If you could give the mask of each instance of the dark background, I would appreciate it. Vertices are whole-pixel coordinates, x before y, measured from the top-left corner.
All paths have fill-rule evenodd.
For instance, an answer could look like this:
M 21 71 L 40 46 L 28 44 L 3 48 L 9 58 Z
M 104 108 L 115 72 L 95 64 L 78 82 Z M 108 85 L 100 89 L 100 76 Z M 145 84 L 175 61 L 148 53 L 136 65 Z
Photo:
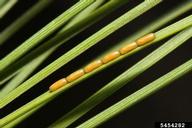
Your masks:
M 126 127 L 135 128 L 154 128 L 154 122 L 161 121 L 192 121 L 192 104 L 191 100 L 192 96 L 191 89 L 192 91 L 192 74 L 189 73 L 171 84 L 171 85 L 155 94 L 142 101 L 100 126 L 102 128 L 128 128 Z M 77 86 L 69 90 L 39 110 L 23 122 L 16 127 L 20 128 L 35 128 L 33 127 L 41 128 L 48 127 L 53 122 L 87 98 L 89 96 L 133 65 L 161 45 L 168 39 L 163 40 L 163 41 L 117 63 L 87 80 L 82 82 Z M 172 8 L 184 1 L 180 0 L 165 0 L 159 5 L 133 21 L 103 40 L 98 44 L 87 51 L 45 79 L 1 110 L 1 117 L 5 116 L 28 102 L 47 90 L 50 84 L 62 77 L 63 77 L 82 66 L 97 56 L 120 40 L 132 34 L 143 27 L 149 22 L 166 13 Z M 192 57 L 192 49 L 191 44 L 192 38 L 163 59 L 122 88 L 110 97 L 89 112 L 70 127 L 74 127 L 90 118 L 91 117 L 96 114 L 144 86 L 170 71 L 188 60 Z M 0 58 L 2 58 L 37 31 L 63 12 L 65 10 L 75 3 L 77 1 L 65 0 L 55 0 L 50 6 L 39 14 L 7 41 L 4 45 L 0 46 Z M 73 47 L 124 13 L 142 1 L 140 0 L 130 0 L 127 5 L 124 6 L 114 12 L 103 20 L 94 25 L 93 25 L 69 41 L 50 56 L 33 74 L 34 74 Z M 0 21 L 0 32 L 4 29 L 36 2 L 32 0 L 19 0 L 15 7 L 2 19 Z M 170 24 L 192 13 L 188 12 L 170 23 Z

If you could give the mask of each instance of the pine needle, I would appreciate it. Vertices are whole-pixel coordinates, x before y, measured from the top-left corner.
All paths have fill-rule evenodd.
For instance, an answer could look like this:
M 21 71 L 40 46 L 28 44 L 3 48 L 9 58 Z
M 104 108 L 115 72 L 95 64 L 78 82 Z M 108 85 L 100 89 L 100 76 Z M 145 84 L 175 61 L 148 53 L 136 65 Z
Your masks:
M 118 8 L 122 5 L 128 2 L 126 1 L 119 0 L 117 1 L 110 1 L 105 4 L 101 7 L 86 17 L 84 16 L 86 15 L 82 16 L 81 17 L 79 22 L 75 21 L 76 24 L 75 24 L 69 28 L 68 26 L 68 29 L 65 29 L 65 28 L 61 30 L 52 38 L 46 42 L 42 44 L 42 45 L 35 49 L 30 53 L 25 56 L 13 64 L 2 71 L 0 73 L 0 85 L 1 85 L 11 78 L 11 76 L 20 70 L 21 68 L 32 60 L 45 52 L 49 53 L 50 54 L 54 51 L 61 45 L 65 43 L 70 39 L 82 31 L 86 28 L 93 24 L 97 22 L 104 17 L 113 11 Z M 83 17 L 85 18 L 83 19 L 82 19 Z M 71 25 L 71 24 L 72 23 L 68 24 Z M 68 25 L 67 23 L 67 25 L 66 28 Z M 80 20 L 81 18 L 82 20 Z
M 143 59 L 134 65 L 134 66 L 127 70 L 109 83 L 102 88 L 91 96 L 86 100 L 82 103 L 76 107 L 71 111 L 65 115 L 58 121 L 51 126 L 54 127 L 65 127 L 69 125 L 76 120 L 93 108 L 100 103 L 119 89 L 121 88 L 140 74 L 159 61 L 167 55 L 172 51 L 182 44 L 191 37 L 192 37 L 192 27 L 180 33 L 172 38 L 160 47 Z M 156 36 L 161 35 L 161 29 L 160 31 L 155 33 Z
M 186 29 L 175 36 L 170 40 L 126 71 L 113 80 L 74 109 L 65 115 L 51 126 L 55 128 L 66 127 L 70 125 L 75 121 L 86 113 L 91 109 L 129 82 L 159 61 L 168 54 L 181 45 L 192 36 L 192 15 L 187 17 L 167 27 L 156 32 L 156 39 L 147 45 L 142 46 L 125 55 L 121 56 L 115 60 L 109 63 L 104 65 L 90 73 L 85 75 L 79 79 L 62 87 L 61 89 L 53 92 L 48 91 L 1 119 L 0 120 L 0 127 L 7 128 L 14 127 L 42 107 L 62 93 L 76 85 L 80 82 L 89 78 L 100 71 L 119 61 L 136 53 L 143 49 L 156 43 L 184 29 Z M 112 7 L 115 2 L 117 4 L 111 9 L 103 10 L 104 13 L 100 14 L 91 22 L 82 26 L 86 21 L 91 19 L 91 15 L 86 14 L 86 10 L 92 9 L 102 4 L 106 0 L 98 0 L 91 3 L 84 9 L 79 10 L 76 14 L 67 20 L 67 22 L 62 30 L 57 33 L 46 42 L 42 42 L 42 40 L 58 29 L 54 30 L 41 39 L 37 41 L 35 45 L 26 49 L 27 51 L 18 55 L 16 59 L 11 62 L 3 62 L 3 67 L 0 60 L 0 85 L 7 80 L 18 73 L 16 77 L 9 82 L 4 93 L 0 92 L 0 96 L 5 97 L 0 102 L 0 109 L 6 105 L 48 76 L 55 71 L 100 41 L 107 36 L 108 33 L 104 33 L 103 37 L 99 33 L 110 25 L 110 24 L 99 31 L 81 43 L 88 43 L 90 45 L 84 49 L 83 46 L 78 52 L 73 52 L 73 49 L 65 54 L 23 83 L 21 88 L 17 89 L 8 95 L 5 94 L 14 88 L 31 74 L 31 72 L 53 52 L 61 45 L 69 39 L 100 19 L 107 13 L 109 13 L 116 8 L 124 4 L 129 0 L 113 0 L 107 1 L 104 7 Z M 192 60 L 189 61 L 144 87 L 117 103 L 80 125 L 78 126 L 83 128 L 96 127 L 112 118 L 123 111 L 147 97 L 158 91 L 180 77 L 184 75 L 192 70 Z M 192 8 L 192 1 L 186 0 L 183 5 L 179 5 L 177 9 L 166 15 L 162 18 L 156 18 L 154 22 L 147 25 L 141 30 L 130 36 L 124 40 L 104 51 L 99 57 L 103 56 L 107 52 L 113 51 L 118 49 L 128 42 L 131 42 L 140 37 L 148 33 L 155 31 L 159 28 L 168 23 L 168 22 Z M 154 2 L 154 6 L 162 0 L 146 0 L 142 3 Z M 0 0 L 0 15 L 1 13 L 1 7 L 3 7 L 8 0 Z M 112 30 L 116 30 L 122 27 L 120 21 Z M 33 47 L 41 43 L 43 44 L 41 45 L 31 52 L 30 51 Z M 140 15 L 139 13 L 138 16 L 128 19 L 127 23 Z M 72 30 L 78 27 L 77 32 Z M 109 34 L 113 33 L 109 28 Z M 144 12 L 152 7 L 150 4 L 150 7 L 144 11 Z M 81 44 L 76 47 L 81 48 Z M 98 10 L 102 11 L 101 6 Z M 12 53 L 9 53 L 4 59 Z M 144 10 L 140 10 L 142 15 L 143 11 Z M 7 12 L 11 8 L 7 8 Z M 20 45 L 24 45 L 27 41 Z M 96 14 L 95 11 L 91 14 Z M 0 46 L 1 44 L 1 37 L 0 39 Z M 52 65 L 53 70 L 50 69 Z M 61 37 L 63 33 L 64 37 Z M 64 59 L 65 56 L 68 59 Z M 38 52 L 38 50 L 43 52 Z
M 28 64 L 23 67 L 19 73 L 0 90 L 0 98 L 4 97 L 4 96 L 15 88 L 23 82 L 37 67 L 55 50 L 50 50 L 50 52 L 46 52 L 37 57 Z M 106 1 L 104 0 L 100 0 L 95 2 L 86 8 L 81 12 L 74 17 L 67 25 L 65 25 L 61 31 L 63 31 L 67 28 L 69 28 L 77 23 L 77 22 L 82 20 L 88 16 L 92 12 L 102 4 Z
M 5 96 L 19 85 L 35 70 L 46 58 L 44 57 L 49 55 L 49 54 L 47 55 L 47 53 L 45 53 L 43 54 L 34 60 L 32 61 L 21 70 L 17 76 L 16 76 L 3 87 L 0 91 L 0 98 L 3 98 Z
M 141 37 L 147 34 L 156 30 L 165 25 L 169 22 L 186 12 L 192 9 L 192 2 L 190 0 L 186 0 L 185 2 L 179 5 L 173 9 L 168 13 L 167 13 L 160 17 L 158 17 L 153 21 L 147 25 L 142 29 L 138 31 L 135 33 L 132 34 L 134 35 L 129 36 L 118 43 L 118 45 L 113 46 L 108 49 L 110 50 L 106 50 L 106 51 L 102 53 L 103 54 L 98 57 L 100 57 L 106 54 L 107 53 L 114 51 L 114 49 L 118 49 L 120 48 L 129 42 L 131 42 L 135 40 L 139 37 Z
M 172 82 L 186 74 L 192 71 L 192 59 L 175 69 L 163 76 L 139 90 L 127 97 L 115 104 L 98 114 L 92 118 L 85 122 L 76 128 L 92 128 L 96 127 L 110 119 L 115 116 L 119 114 L 135 104 L 148 97 L 155 93 L 161 89 L 167 87 Z
M 16 126 L 17 124 L 21 122 L 25 119 L 30 115 L 34 113 L 38 108 L 38 107 L 34 108 L 30 110 L 26 113 L 20 116 L 6 125 L 2 127 L 5 128 L 12 128 Z M 38 106 L 41 107 L 44 105 L 44 104 L 40 105 Z
M 97 9 L 102 7 L 104 6 L 100 6 L 107 0 L 98 0 L 100 1 L 97 0 L 96 1 L 81 12 L 72 19 L 72 21 L 71 21 L 62 29 L 60 33 L 72 27 L 76 24 L 84 19 L 90 15 L 92 11 L 93 12 L 97 10 Z M 118 4 L 117 7 L 120 5 L 122 4 Z M 107 4 L 103 5 L 106 6 L 106 5 Z M 107 2 L 110 3 L 112 2 Z
M 4 6 L 7 1 L 8 0 L 1 0 L 0 3 L 0 9 Z
M 25 105 L 18 109 L 12 113 L 3 118 L 5 124 L 7 124 L 12 121 L 18 118 L 22 115 L 26 113 L 34 108 L 37 109 L 44 105 L 48 102 L 52 100 L 59 95 L 65 91 L 69 89 L 77 84 L 83 80 L 87 79 L 88 78 L 92 75 L 98 71 L 99 70 L 96 70 L 91 73 L 84 76 L 78 80 L 74 82 L 68 84 L 62 88 L 56 91 L 52 92 L 48 91 L 38 97 Z M 184 25 L 186 22 L 185 20 L 187 19 L 188 21 L 188 18 L 186 18 L 173 24 L 165 28 L 160 31 L 156 32 L 157 33 L 161 32 L 165 33 L 163 32 L 172 28 L 169 27 L 173 27 L 177 26 L 178 27 L 177 31 L 182 30 L 181 28 L 185 26 Z M 73 122 L 88 111 L 87 109 L 86 111 L 82 111 L 82 113 L 77 113 L 73 116 L 76 116 L 72 119 L 68 122 L 65 122 L 68 124 L 64 124 L 67 126 Z M 175 31 L 169 31 L 165 34 L 167 35 L 171 35 L 175 33 Z M 109 63 L 102 67 L 105 68 L 111 64 Z M 163 38 L 156 36 L 157 41 L 159 37 L 161 39 Z M 185 23 L 184 24 L 180 24 L 183 23 Z M 154 43 L 156 41 L 155 39 Z M 101 70 L 103 69 L 98 69 Z M 26 114 L 29 115 L 31 114 Z M 160 33 L 159 35 L 161 35 Z M 61 120 L 63 120 L 62 118 Z M 165 36 L 164 37 L 165 39 Z
M 41 11 L 49 5 L 50 5 L 50 3 L 54 1 L 51 0 L 41 0 L 39 1 L 33 6 L 28 10 L 20 17 L 10 25 L 2 32 L 0 34 L 0 45 L 1 45 L 5 42 L 21 28 L 35 16 Z M 9 0 L 12 1 L 14 0 Z
M 4 107 L 6 105 L 25 92 L 42 80 L 55 71 L 73 59 L 103 39 L 126 24 L 145 12 L 161 2 L 161 0 L 148 0 L 144 2 L 143 2 L 114 21 L 99 31 L 94 34 L 71 50 L 56 60 L 46 67 L 30 78 L 22 84 L 17 88 L 7 95 L 7 97 L 3 98 L 0 102 L 0 108 Z
M 3 18 L 4 15 L 17 3 L 17 0 L 8 0 L 7 2 L 3 1 L 2 4 L 2 6 L 0 8 L 0 19 Z
M 63 13 L 44 27 L 39 31 L 27 40 L 17 48 L 14 50 L 0 61 L 0 71 L 1 71 L 12 63 L 27 52 L 42 41 L 44 39 L 54 32 L 55 31 L 70 19 L 82 10 L 94 2 L 94 0 L 83 0 L 79 2 L 78 2 L 73 6 L 69 9 Z

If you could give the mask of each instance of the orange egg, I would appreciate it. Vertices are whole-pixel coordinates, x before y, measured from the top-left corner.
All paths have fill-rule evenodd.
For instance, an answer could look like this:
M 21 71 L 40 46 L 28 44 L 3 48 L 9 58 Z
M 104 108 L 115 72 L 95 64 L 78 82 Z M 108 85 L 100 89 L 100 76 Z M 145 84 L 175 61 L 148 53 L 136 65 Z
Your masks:
M 136 40 L 137 45 L 140 46 L 145 45 L 145 44 L 150 42 L 154 40 L 155 38 L 155 34 L 151 33 L 149 34 L 148 34 Z
M 103 57 L 102 60 L 103 63 L 107 63 L 119 57 L 120 56 L 120 52 L 119 51 L 115 51 L 115 52 L 110 53 Z
M 134 42 L 129 44 L 128 44 L 123 47 L 119 50 L 121 54 L 125 54 L 133 50 L 138 47 L 136 42 Z
M 89 64 L 83 69 L 78 70 L 74 72 L 65 78 L 61 79 L 57 81 L 49 87 L 50 92 L 51 91 L 54 91 L 60 88 L 65 85 L 69 82 L 72 82 L 84 75 L 86 73 L 92 72 L 94 70 L 102 65 L 107 63 L 117 58 L 121 55 L 125 54 L 135 49 L 140 46 L 145 45 L 145 44 L 150 42 L 154 40 L 155 39 L 155 35 L 152 33 L 150 33 L 136 40 L 136 41 L 126 45 L 120 49 L 118 50 L 120 51 L 115 51 L 104 56 L 101 60 L 97 60 Z
M 62 79 L 61 79 L 52 84 L 49 88 L 50 91 L 54 91 L 62 87 L 68 83 L 66 79 L 64 78 Z
M 79 70 L 74 72 L 68 76 L 67 75 L 66 79 L 68 82 L 72 82 L 77 79 L 84 75 L 85 73 L 83 69 L 81 69 Z
M 99 67 L 103 64 L 101 60 L 97 60 L 87 65 L 84 69 L 85 73 L 88 73 L 94 70 Z

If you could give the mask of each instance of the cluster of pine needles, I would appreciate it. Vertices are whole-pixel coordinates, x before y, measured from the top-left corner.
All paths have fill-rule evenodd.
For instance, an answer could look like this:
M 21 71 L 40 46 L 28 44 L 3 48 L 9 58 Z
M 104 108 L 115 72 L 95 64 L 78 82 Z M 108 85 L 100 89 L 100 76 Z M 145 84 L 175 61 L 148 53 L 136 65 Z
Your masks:
M 192 0 L 185 0 L 177 2 L 173 0 L 172 4 L 167 0 L 78 0 L 74 1 L 66 0 L 38 0 L 32 4 L 9 24 L 0 31 L 0 45 L 1 49 L 0 72 L 0 127 L 4 128 L 21 127 L 23 123 L 30 119 L 34 126 L 28 125 L 23 127 L 39 127 L 62 128 L 68 127 L 89 128 L 101 126 L 105 127 L 105 124 L 115 120 L 115 116 L 124 114 L 124 111 L 148 97 L 151 97 L 161 89 L 173 84 L 174 81 L 182 77 L 192 71 L 192 56 L 191 52 L 186 52 L 182 54 L 187 56 L 179 56 L 176 58 L 170 59 L 171 54 L 177 54 L 178 47 L 182 46 L 184 43 L 188 43 L 190 48 L 190 43 L 192 35 L 192 17 L 191 13 L 192 7 Z M 156 37 L 153 41 L 134 50 L 104 65 L 55 91 L 50 91 L 49 86 L 58 80 L 83 67 L 93 61 L 104 56 L 108 53 L 115 51 L 124 46 L 149 33 L 153 33 Z M 17 0 L 0 0 L 0 23 L 4 24 L 5 19 L 11 17 L 16 7 L 27 1 Z M 153 77 L 148 75 L 142 82 L 138 80 L 146 72 L 151 70 L 158 75 Z M 33 28 L 40 18 L 43 22 L 38 29 Z M 166 60 L 166 64 L 159 69 L 154 66 Z M 39 113 L 42 117 L 35 120 L 35 115 Z M 182 89 L 190 83 L 182 83 Z M 53 10 L 54 6 L 58 8 L 59 12 Z M 104 102 L 110 104 L 98 106 Z M 133 120 L 129 120 L 126 124 L 133 122 Z M 179 65 L 173 66 L 178 61 Z M 124 94 L 120 94 L 122 89 Z M 173 93 L 170 89 L 168 93 Z M 11 41 L 14 38 L 15 43 Z M 166 69 L 161 72 L 160 69 Z M 165 59 L 169 56 L 169 60 Z M 97 112 L 95 108 L 99 109 Z M 15 37 L 20 34 L 21 36 Z

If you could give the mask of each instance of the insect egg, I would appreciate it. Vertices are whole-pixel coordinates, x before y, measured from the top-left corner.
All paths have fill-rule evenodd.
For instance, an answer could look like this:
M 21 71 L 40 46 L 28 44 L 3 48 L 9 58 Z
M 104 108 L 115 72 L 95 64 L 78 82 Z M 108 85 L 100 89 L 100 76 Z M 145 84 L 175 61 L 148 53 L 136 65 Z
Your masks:
M 87 65 L 84 69 L 85 72 L 88 73 L 99 67 L 103 64 L 101 60 L 97 60 Z
M 119 50 L 121 54 L 125 54 L 129 52 L 138 47 L 136 42 L 134 42 L 129 44 L 128 44 L 123 47 Z
M 62 79 L 61 79 L 52 84 L 49 88 L 50 91 L 54 91 L 58 89 L 67 84 L 67 80 L 64 78 Z
M 149 33 L 151 34 L 148 34 L 136 40 L 137 45 L 140 46 L 144 45 L 149 42 L 155 39 L 155 35 L 153 33 Z
M 85 74 L 84 70 L 83 69 L 79 69 L 81 70 L 78 70 L 74 72 L 68 76 L 67 75 L 66 79 L 68 82 L 72 82 Z
M 120 52 L 119 51 L 115 51 L 115 52 L 110 53 L 103 57 L 102 60 L 103 63 L 107 63 L 119 57 L 120 56 Z
M 102 65 L 107 63 L 117 58 L 122 55 L 126 54 L 140 46 L 144 45 L 149 42 L 154 40 L 155 38 L 155 34 L 151 33 L 150 33 L 138 39 L 134 42 L 130 43 L 119 49 L 119 51 L 115 51 L 106 55 L 100 60 L 98 60 L 94 61 L 86 66 L 85 67 L 84 69 L 81 69 L 74 72 L 65 78 L 61 79 L 57 81 L 49 87 L 50 92 L 51 91 L 54 91 L 60 88 L 65 85 L 69 82 L 72 82 L 84 75 L 86 73 L 92 72 L 94 70 Z

